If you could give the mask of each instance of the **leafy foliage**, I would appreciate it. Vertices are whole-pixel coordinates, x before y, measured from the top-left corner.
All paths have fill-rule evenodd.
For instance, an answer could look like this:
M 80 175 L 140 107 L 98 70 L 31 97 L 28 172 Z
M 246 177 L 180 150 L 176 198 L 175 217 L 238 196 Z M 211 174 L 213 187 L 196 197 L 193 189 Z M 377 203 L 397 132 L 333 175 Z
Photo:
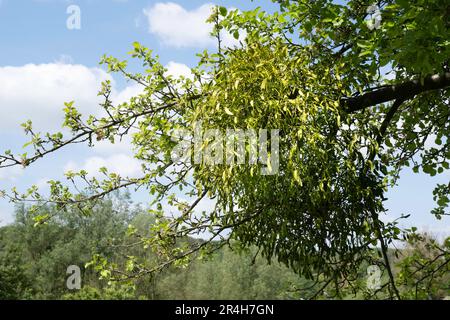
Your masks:
M 111 71 L 143 86 L 143 93 L 120 106 L 110 101 L 111 85 L 105 81 L 100 92 L 104 117 L 84 117 L 76 109 L 74 101 L 65 104 L 65 126 L 73 132 L 67 139 L 60 133 L 39 134 L 34 132 L 31 121 L 23 125 L 35 153 L 14 155 L 9 150 L 0 159 L 0 166 L 28 165 L 49 154 L 71 144 L 85 142 L 92 145 L 101 140 L 115 141 L 126 135 L 132 135 L 136 158 L 142 161 L 142 176 L 138 178 L 121 177 L 102 168 L 103 179 L 93 178 L 83 171 L 65 173 L 70 185 L 84 184 L 86 190 L 82 193 L 62 182 L 52 180 L 50 197 L 45 199 L 34 186 L 23 194 L 14 189 L 4 195 L 15 201 L 46 201 L 68 211 L 76 209 L 87 215 L 98 201 L 115 190 L 131 187 L 148 189 L 154 204 L 155 223 L 150 232 L 142 234 L 131 228 L 129 233 L 140 239 L 139 244 L 152 250 L 158 259 L 150 261 L 143 256 L 128 255 L 128 261 L 119 266 L 98 255 L 93 262 L 104 278 L 129 279 L 159 271 L 171 264 L 186 265 L 194 252 L 210 253 L 233 241 L 244 247 L 257 246 L 268 260 L 275 258 L 309 280 L 334 284 L 337 291 L 350 281 L 363 262 L 378 263 L 371 254 L 373 247 L 378 246 L 389 277 L 389 294 L 400 297 L 388 259 L 388 245 L 401 237 L 397 222 L 386 224 L 379 219 L 384 212 L 385 190 L 396 183 L 401 170 L 412 163 L 415 171 L 422 171 L 433 176 L 448 170 L 449 148 L 449 96 L 450 74 L 448 69 L 449 45 L 448 2 L 443 0 L 425 1 L 386 0 L 379 3 L 382 16 L 381 27 L 373 29 L 367 24 L 369 1 L 347 1 L 342 4 L 327 0 L 311 1 L 278 0 L 279 11 L 268 13 L 259 8 L 245 12 L 217 8 L 210 17 L 218 43 L 217 51 L 199 53 L 199 64 L 192 70 L 193 78 L 174 78 L 168 75 L 151 50 L 135 42 L 130 55 L 142 62 L 143 73 L 130 74 L 126 69 L 128 62 L 105 56 L 101 62 Z M 275 175 L 262 175 L 262 163 L 212 165 L 206 161 L 194 161 L 199 153 L 190 154 L 192 159 L 173 160 L 172 154 L 180 131 L 184 142 L 191 143 L 201 120 L 203 129 L 278 129 L 280 133 L 279 154 L 279 172 Z M 448 185 L 438 185 L 434 194 L 438 206 L 433 212 L 438 218 L 448 213 Z M 236 37 L 246 34 L 240 46 L 225 49 L 221 44 L 221 33 L 225 29 Z M 187 241 L 186 237 L 207 231 L 212 237 L 206 242 Z M 215 206 L 201 213 L 194 209 L 205 198 L 213 199 Z M 198 148 L 206 150 L 221 142 L 215 139 L 204 139 Z M 164 201 L 178 209 L 178 213 L 170 217 L 162 205 Z M 34 217 L 38 224 L 47 222 L 52 213 Z M 426 142 L 435 137 L 435 145 L 429 149 Z M 389 81 L 384 75 L 388 69 L 393 75 Z M 250 146 L 246 146 L 247 157 L 251 153 Z

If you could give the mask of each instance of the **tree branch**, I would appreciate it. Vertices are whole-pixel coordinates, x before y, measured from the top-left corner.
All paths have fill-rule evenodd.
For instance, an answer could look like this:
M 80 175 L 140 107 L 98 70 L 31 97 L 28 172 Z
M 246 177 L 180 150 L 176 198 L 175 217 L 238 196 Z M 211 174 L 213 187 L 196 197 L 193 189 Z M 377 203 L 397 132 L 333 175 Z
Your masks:
M 378 104 L 394 100 L 406 100 L 411 98 L 418 94 L 428 91 L 443 89 L 450 86 L 450 72 L 444 72 L 446 73 L 428 76 L 424 78 L 423 82 L 417 79 L 385 87 L 365 93 L 359 96 L 348 98 L 344 98 L 341 100 L 341 104 L 347 112 L 352 113 L 363 109 L 367 107 L 374 106 Z

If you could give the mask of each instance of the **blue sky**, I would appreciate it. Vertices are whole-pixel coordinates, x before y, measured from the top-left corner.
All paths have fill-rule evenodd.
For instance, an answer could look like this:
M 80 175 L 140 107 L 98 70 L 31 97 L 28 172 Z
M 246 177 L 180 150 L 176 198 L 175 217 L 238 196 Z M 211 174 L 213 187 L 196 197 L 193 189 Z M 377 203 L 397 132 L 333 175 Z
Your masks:
M 10 148 L 18 152 L 25 141 L 18 124 L 29 118 L 35 119 L 36 126 L 44 130 L 58 130 L 64 101 L 75 100 L 82 111 L 95 113 L 98 100 L 96 96 L 101 81 L 110 78 L 98 64 L 103 53 L 125 59 L 133 41 L 139 41 L 159 55 L 162 63 L 174 74 L 186 74 L 196 61 L 195 53 L 213 47 L 213 42 L 208 36 L 209 27 L 203 22 L 211 3 L 245 10 L 259 6 L 268 11 L 275 7 L 268 1 L 226 1 L 176 0 L 172 2 L 128 0 L 86 0 L 82 1 L 48 0 L 0 0 L 0 152 Z M 0 170 L 0 189 L 6 189 L 13 185 L 23 189 L 32 184 L 45 186 L 45 180 L 61 178 L 61 173 L 67 169 L 90 169 L 105 165 L 122 173 L 134 175 L 140 166 L 129 151 L 129 145 L 126 141 L 118 146 L 103 144 L 94 149 L 78 146 L 59 152 L 27 169 Z M 408 223 L 441 235 L 450 233 L 449 219 L 438 221 L 428 212 L 433 207 L 432 190 L 436 182 L 448 182 L 450 174 L 446 173 L 437 178 L 405 172 L 402 176 L 398 187 L 388 192 L 389 220 L 405 213 L 412 213 Z M 139 91 L 137 87 L 114 76 L 115 101 L 123 101 Z M 65 24 L 69 16 L 66 11 L 71 4 L 79 6 L 81 13 L 81 30 L 69 30 Z M 5 201 L 0 199 L 0 225 L 12 221 L 13 206 Z M 145 201 L 143 194 L 135 198 L 140 201 Z M 131 64 L 131 69 L 137 69 L 137 65 Z

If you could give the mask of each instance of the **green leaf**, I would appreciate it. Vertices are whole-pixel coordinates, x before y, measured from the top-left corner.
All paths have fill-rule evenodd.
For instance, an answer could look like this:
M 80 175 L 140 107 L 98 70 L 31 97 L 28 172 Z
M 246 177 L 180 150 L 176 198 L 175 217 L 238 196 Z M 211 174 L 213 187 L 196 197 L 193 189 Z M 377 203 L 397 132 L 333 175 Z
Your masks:
M 219 11 L 222 16 L 226 16 L 227 14 L 227 8 L 222 6 L 220 8 L 219 6 Z

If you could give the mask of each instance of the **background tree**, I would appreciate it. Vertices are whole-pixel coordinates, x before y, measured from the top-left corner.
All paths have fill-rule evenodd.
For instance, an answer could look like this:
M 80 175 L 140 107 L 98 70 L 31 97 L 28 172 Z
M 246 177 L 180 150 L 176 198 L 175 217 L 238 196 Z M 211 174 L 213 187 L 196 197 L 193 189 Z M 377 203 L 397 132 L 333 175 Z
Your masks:
M 187 268 L 171 267 L 158 274 L 144 276 L 128 281 L 108 283 L 108 279 L 98 280 L 103 275 L 90 268 L 85 268 L 94 253 L 118 265 L 125 265 L 131 254 L 146 258 L 152 264 L 158 257 L 141 247 L 129 246 L 133 243 L 127 233 L 127 228 L 131 224 L 141 232 L 148 231 L 154 221 L 153 217 L 143 209 L 131 205 L 125 195 L 114 195 L 100 202 L 87 218 L 71 213 L 63 213 L 43 226 L 33 227 L 34 222 L 26 206 L 17 206 L 14 224 L 0 228 L 0 300 L 7 299 L 80 299 L 84 300 L 117 299 L 267 299 L 289 298 L 297 295 L 293 290 L 295 285 L 300 286 L 304 281 L 290 270 L 279 264 L 267 265 L 266 261 L 260 257 L 256 258 L 256 249 L 248 250 L 240 254 L 225 248 L 206 259 L 193 263 Z M 82 271 L 81 290 L 70 290 L 66 287 L 67 267 L 74 264 L 78 265 Z M 55 209 L 49 206 L 40 209 L 47 212 Z

